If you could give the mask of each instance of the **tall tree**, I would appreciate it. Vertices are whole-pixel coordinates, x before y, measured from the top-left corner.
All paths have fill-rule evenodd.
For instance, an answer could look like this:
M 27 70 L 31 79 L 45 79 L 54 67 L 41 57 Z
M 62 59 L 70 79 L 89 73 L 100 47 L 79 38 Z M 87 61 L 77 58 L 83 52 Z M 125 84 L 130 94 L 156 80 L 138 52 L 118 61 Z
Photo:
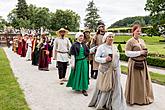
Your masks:
M 86 13 L 85 20 L 84 18 L 85 24 L 83 25 L 87 26 L 92 30 L 96 30 L 97 28 L 97 24 L 100 18 L 99 13 L 98 15 L 98 11 L 99 11 L 95 5 L 94 1 L 92 1 L 94 0 L 90 1 L 87 8 L 86 9 L 87 15 Z
M 147 2 L 145 6 L 145 10 L 150 11 L 150 15 L 152 18 L 153 24 L 152 24 L 154 28 L 153 29 L 158 32 L 160 28 L 164 30 L 165 32 L 165 18 L 164 20 L 165 16 L 165 1 L 163 0 L 147 0 Z
M 54 30 L 58 30 L 58 29 L 63 27 L 64 29 L 67 25 L 67 28 L 71 31 L 77 31 L 79 30 L 80 16 L 76 13 L 71 10 L 61 10 L 57 9 L 55 13 L 51 13 L 51 29 Z
M 22 18 L 23 20 L 28 19 L 28 6 L 25 0 L 18 0 L 18 2 L 16 6 L 17 8 L 16 7 L 16 12 L 17 18 L 20 18 L 18 19 Z

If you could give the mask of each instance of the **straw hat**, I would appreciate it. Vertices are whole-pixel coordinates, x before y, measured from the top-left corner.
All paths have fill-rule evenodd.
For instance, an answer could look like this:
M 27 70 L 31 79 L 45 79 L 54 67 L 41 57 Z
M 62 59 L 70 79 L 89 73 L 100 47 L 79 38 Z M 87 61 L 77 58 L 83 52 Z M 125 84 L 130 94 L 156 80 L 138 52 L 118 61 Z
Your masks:
M 63 31 L 65 31 L 65 37 L 67 35 L 69 31 L 63 28 L 59 29 L 57 32 L 56 30 L 56 35 L 59 36 L 60 36 L 60 32 Z
M 87 27 L 85 27 L 83 32 L 90 32 L 90 29 Z

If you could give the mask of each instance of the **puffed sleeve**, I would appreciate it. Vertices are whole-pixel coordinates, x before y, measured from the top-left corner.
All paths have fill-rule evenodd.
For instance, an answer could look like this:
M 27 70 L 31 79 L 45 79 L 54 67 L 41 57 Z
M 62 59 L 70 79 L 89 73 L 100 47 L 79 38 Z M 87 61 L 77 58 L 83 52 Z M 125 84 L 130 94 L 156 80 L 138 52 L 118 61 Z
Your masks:
M 132 51 L 132 44 L 129 40 L 126 44 L 126 46 L 125 53 L 127 57 L 135 57 L 140 56 L 140 51 Z
M 96 52 L 95 57 L 95 61 L 99 63 L 106 63 L 106 58 L 104 57 L 102 57 L 103 51 L 101 50 L 104 50 L 102 45 L 100 46 L 99 46 Z

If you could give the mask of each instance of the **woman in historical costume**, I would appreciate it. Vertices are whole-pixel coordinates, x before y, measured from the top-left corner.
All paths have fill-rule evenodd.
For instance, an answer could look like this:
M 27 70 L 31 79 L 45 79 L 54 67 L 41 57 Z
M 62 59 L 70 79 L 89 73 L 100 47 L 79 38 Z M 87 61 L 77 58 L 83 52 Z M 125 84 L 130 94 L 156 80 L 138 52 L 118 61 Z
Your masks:
M 86 91 L 88 88 L 89 81 L 88 78 L 89 78 L 88 73 L 88 69 L 89 71 L 88 67 L 87 58 L 89 54 L 89 50 L 87 46 L 83 43 L 84 37 L 83 33 L 79 32 L 78 32 L 75 37 L 77 38 L 77 42 L 75 42 L 72 46 L 70 50 L 71 58 L 71 67 L 72 67 L 69 79 L 67 85 L 67 87 L 72 87 L 72 90 L 81 91 L 82 91 L 82 92 L 84 96 L 88 96 L 87 92 Z
M 26 59 L 27 61 L 31 61 L 32 47 L 32 35 L 29 35 L 29 36 L 26 43 L 27 43 L 27 48 Z
M 17 52 L 17 38 L 15 36 L 13 39 L 13 43 L 12 50 L 15 52 L 13 53 Z
M 38 65 L 39 55 L 39 46 L 40 48 L 39 38 L 38 40 L 35 36 L 34 40 L 35 38 L 34 44 L 32 45 L 34 45 L 33 49 L 32 58 L 32 65 L 38 66 L 36 65 Z
M 22 34 L 18 35 L 18 47 L 17 54 L 20 55 L 22 54 L 22 35 L 20 35 Z
M 146 48 L 144 40 L 143 41 L 140 37 L 141 31 L 141 27 L 138 25 L 134 25 L 132 29 L 133 37 L 129 39 L 127 43 L 126 44 L 125 54 L 129 57 L 128 66 L 128 72 L 127 79 L 126 88 L 125 92 L 126 100 L 127 103 L 132 105 L 134 104 L 138 104 L 142 105 L 145 104 L 149 104 L 153 102 L 154 100 L 153 92 L 152 87 L 151 79 L 149 74 L 147 66 L 146 57 L 148 52 Z
M 96 53 L 95 58 L 96 61 L 99 62 L 98 75 L 97 81 L 96 84 L 96 88 L 94 92 L 94 94 L 91 101 L 89 105 L 89 107 L 96 107 L 96 109 L 116 110 L 126 110 L 126 105 L 125 101 L 121 84 L 120 79 L 121 69 L 120 71 L 119 54 L 117 47 L 113 45 L 113 38 L 114 34 L 112 32 L 108 32 L 104 35 L 103 40 L 103 44 L 99 46 Z
M 22 40 L 22 52 L 21 57 L 26 57 L 27 45 L 26 46 L 27 35 L 25 35 Z
M 48 67 L 49 65 L 48 59 L 49 57 L 48 45 L 47 41 L 47 37 L 44 35 L 46 34 L 42 35 L 42 39 L 43 39 L 42 43 L 40 44 L 39 57 L 39 64 L 38 69 L 40 70 L 49 71 Z

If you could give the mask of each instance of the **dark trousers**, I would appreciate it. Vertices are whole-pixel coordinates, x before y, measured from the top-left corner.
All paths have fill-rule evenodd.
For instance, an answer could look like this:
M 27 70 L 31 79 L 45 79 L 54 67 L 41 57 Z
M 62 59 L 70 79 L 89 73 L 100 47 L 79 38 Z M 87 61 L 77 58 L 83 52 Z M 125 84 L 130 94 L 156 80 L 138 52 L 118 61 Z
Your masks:
M 65 78 L 67 67 L 67 63 L 69 62 L 63 62 L 57 61 L 57 63 L 58 67 L 57 65 L 59 75 L 59 79 Z

